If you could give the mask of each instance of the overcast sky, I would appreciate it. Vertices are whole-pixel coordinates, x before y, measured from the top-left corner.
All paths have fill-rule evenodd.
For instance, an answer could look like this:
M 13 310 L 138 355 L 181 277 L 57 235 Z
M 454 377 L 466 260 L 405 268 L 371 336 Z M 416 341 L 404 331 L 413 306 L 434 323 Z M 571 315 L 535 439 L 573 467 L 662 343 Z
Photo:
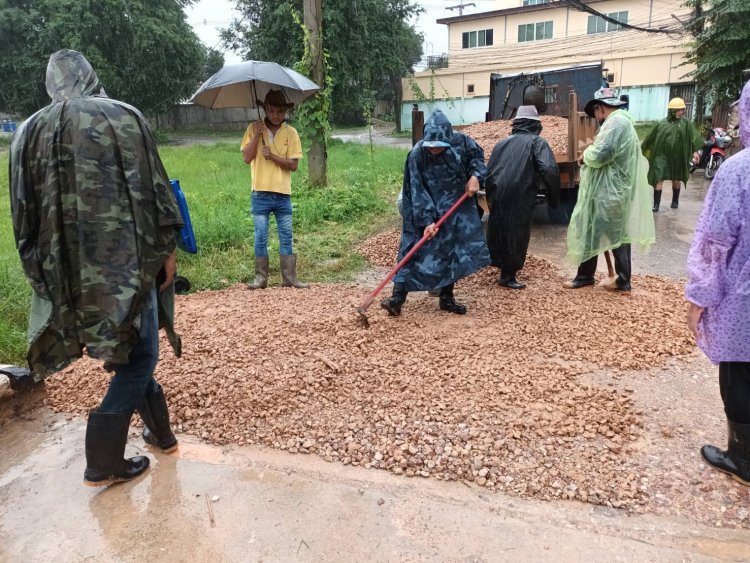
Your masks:
M 231 0 L 200 0 L 186 10 L 189 22 L 201 40 L 208 46 L 223 51 L 223 47 L 219 43 L 219 36 L 217 28 L 226 27 L 237 14 L 234 8 L 235 2 Z M 423 33 L 425 37 L 423 48 L 424 54 L 438 54 L 448 51 L 448 26 L 436 24 L 435 19 L 457 15 L 457 11 L 448 11 L 445 7 L 458 5 L 462 0 L 419 0 L 418 3 L 426 10 L 418 18 L 416 22 L 416 29 Z M 224 54 L 226 63 L 235 63 L 241 60 L 239 56 L 227 50 Z M 465 13 L 471 13 L 479 8 L 466 8 Z M 478 0 L 479 7 L 486 4 L 487 0 Z

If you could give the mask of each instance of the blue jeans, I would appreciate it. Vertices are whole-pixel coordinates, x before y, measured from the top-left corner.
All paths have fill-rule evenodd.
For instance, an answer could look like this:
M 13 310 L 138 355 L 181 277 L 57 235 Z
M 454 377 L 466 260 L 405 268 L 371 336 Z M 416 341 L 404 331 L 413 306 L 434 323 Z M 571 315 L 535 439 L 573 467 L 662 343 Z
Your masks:
M 155 287 L 147 298 L 140 315 L 140 327 L 138 337 L 131 350 L 128 363 L 116 365 L 114 370 L 115 374 L 110 382 L 108 390 L 101 404 L 99 411 L 105 413 L 132 414 L 140 404 L 145 394 L 151 394 L 158 391 L 158 386 L 153 375 L 159 356 L 159 347 L 157 290 Z
M 291 196 L 287 194 L 281 194 L 273 192 L 253 191 L 251 198 L 252 211 L 254 224 L 254 249 L 256 257 L 268 257 L 268 249 L 269 217 L 272 212 L 276 219 L 279 241 L 280 255 L 293 255 L 292 244 L 292 213 Z

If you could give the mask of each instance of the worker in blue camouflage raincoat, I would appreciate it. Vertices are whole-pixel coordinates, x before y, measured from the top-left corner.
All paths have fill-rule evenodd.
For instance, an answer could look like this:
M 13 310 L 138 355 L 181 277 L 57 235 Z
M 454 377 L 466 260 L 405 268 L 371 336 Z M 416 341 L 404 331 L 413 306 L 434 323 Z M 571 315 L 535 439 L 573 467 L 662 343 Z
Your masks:
M 87 464 L 83 479 L 87 485 L 102 486 L 135 478 L 147 469 L 150 461 L 145 456 L 123 459 L 131 417 L 136 409 L 144 422 L 144 441 L 170 452 L 178 446 L 171 429 L 164 391 L 152 376 L 159 357 L 159 327 L 162 322 L 175 353 L 180 355 L 180 341 L 173 328 L 175 250 L 182 218 L 151 134 L 140 112 L 132 106 L 107 98 L 91 65 L 80 52 L 62 49 L 49 58 L 45 84 L 53 102 L 30 117 L 16 132 L 10 148 L 10 200 L 16 244 L 26 276 L 32 286 L 28 360 L 36 380 L 51 375 L 82 356 L 84 349 L 89 357 L 102 360 L 114 375 L 100 406 L 89 413 L 85 448 Z
M 404 173 L 402 196 L 403 225 L 398 260 L 402 259 L 425 234 L 430 238 L 395 276 L 392 296 L 380 304 L 390 315 L 398 316 L 409 291 L 427 291 L 439 289 L 439 309 L 458 314 L 465 314 L 467 308 L 454 300 L 454 285 L 456 281 L 489 265 L 490 259 L 475 199 L 469 197 L 437 230 L 435 223 L 465 193 L 473 197 L 483 184 L 487 173 L 483 151 L 472 138 L 454 131 L 448 119 L 440 110 L 435 110 L 425 125 L 423 139 L 416 144 L 408 155 Z

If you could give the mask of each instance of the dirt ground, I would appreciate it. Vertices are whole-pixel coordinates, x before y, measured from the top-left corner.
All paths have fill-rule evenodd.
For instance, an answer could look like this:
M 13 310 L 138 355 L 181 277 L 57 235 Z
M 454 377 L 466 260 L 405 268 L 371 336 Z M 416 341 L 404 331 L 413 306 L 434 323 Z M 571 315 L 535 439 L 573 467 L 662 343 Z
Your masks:
M 60 413 L 37 407 L 21 395 L 0 410 L 0 560 L 123 560 L 143 559 L 193 561 L 287 560 L 517 561 L 542 560 L 661 561 L 750 560 L 750 492 L 702 463 L 698 450 L 706 442 L 722 444 L 726 438 L 715 367 L 697 353 L 685 328 L 681 281 L 649 275 L 661 271 L 636 257 L 635 291 L 628 297 L 593 288 L 571 292 L 559 288 L 568 273 L 556 263 L 532 257 L 521 277 L 530 286 L 519 293 L 497 287 L 490 269 L 460 283 L 455 294 L 470 310 L 463 318 L 438 311 L 436 300 L 424 294 L 410 295 L 401 318 L 389 318 L 374 305 L 369 330 L 359 327 L 353 309 L 367 294 L 364 285 L 318 285 L 307 291 L 277 288 L 253 293 L 240 286 L 180 298 L 177 323 L 185 342 L 184 358 L 175 361 L 164 342 L 158 376 L 166 389 L 181 448 L 173 457 L 147 450 L 134 427 L 128 452 L 147 451 L 155 463 L 144 478 L 100 492 L 82 488 L 84 412 L 99 400 L 108 378 L 95 363 L 81 361 L 32 396 Z M 395 237 L 386 233 L 361 249 L 378 267 L 361 278 L 371 287 L 391 258 Z M 682 209 L 656 224 L 694 221 L 701 191 L 696 189 Z M 541 230 L 533 252 L 553 254 L 556 230 Z M 683 260 L 689 238 L 674 243 L 666 255 Z

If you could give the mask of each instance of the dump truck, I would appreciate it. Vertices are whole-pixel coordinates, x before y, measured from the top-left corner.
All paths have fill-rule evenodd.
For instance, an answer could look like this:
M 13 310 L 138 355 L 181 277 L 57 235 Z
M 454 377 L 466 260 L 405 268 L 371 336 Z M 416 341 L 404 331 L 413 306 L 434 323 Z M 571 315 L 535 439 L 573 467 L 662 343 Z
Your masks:
M 491 74 L 489 103 L 487 121 L 513 119 L 520 105 L 535 105 L 541 115 L 552 115 L 568 119 L 567 147 L 554 147 L 555 158 L 560 168 L 562 193 L 560 209 L 555 210 L 549 209 L 549 218 L 554 222 L 568 222 L 576 199 L 579 176 L 578 158 L 585 148 L 591 144 L 596 133 L 597 125 L 594 119 L 587 116 L 584 111 L 586 103 L 601 86 L 608 86 L 601 63 L 594 63 L 561 68 L 509 75 Z M 538 202 L 542 203 L 547 200 L 542 193 Z

